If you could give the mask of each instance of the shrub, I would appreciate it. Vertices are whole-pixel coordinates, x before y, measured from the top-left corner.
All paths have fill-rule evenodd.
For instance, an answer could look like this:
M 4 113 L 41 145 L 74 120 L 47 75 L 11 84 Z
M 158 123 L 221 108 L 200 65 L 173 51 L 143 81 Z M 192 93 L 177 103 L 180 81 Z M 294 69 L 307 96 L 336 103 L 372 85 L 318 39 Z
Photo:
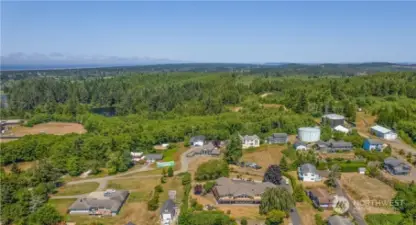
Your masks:
M 195 174 L 195 179 L 200 181 L 203 180 L 209 180 L 216 179 L 220 177 L 228 177 L 229 173 L 229 170 L 228 165 L 225 161 L 221 160 L 211 160 L 207 162 L 200 165 L 197 170 Z

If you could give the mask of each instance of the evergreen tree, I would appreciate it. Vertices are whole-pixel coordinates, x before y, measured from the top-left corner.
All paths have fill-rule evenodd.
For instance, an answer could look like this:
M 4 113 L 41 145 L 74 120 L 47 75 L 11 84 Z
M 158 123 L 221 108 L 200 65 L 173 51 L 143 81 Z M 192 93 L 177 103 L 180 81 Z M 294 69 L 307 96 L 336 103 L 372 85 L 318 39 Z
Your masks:
M 228 164 L 236 164 L 242 156 L 242 146 L 240 138 L 238 135 L 233 135 L 230 140 L 230 142 L 227 146 L 227 149 L 224 157 Z
M 285 172 L 289 171 L 289 166 L 287 160 L 285 156 L 283 156 L 280 161 L 280 165 L 279 163 L 280 169 L 281 171 Z

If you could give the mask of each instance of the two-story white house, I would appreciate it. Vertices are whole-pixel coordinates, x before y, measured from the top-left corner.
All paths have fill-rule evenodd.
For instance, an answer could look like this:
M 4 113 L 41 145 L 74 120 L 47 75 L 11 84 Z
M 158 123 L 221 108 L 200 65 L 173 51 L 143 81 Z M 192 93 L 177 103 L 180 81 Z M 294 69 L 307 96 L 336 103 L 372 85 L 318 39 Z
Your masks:
M 298 176 L 300 180 L 309 182 L 313 182 L 320 181 L 321 179 L 320 175 L 318 174 L 315 166 L 309 163 L 305 163 L 307 164 L 304 164 L 299 167 L 298 168 Z
M 167 199 L 161 208 L 160 214 L 161 224 L 164 225 L 171 225 L 176 218 L 177 214 L 176 206 L 175 202 L 171 199 Z
M 259 147 L 260 145 L 260 138 L 256 135 L 249 135 L 241 136 L 240 134 L 240 138 L 242 142 L 242 148 L 245 149 L 252 147 Z

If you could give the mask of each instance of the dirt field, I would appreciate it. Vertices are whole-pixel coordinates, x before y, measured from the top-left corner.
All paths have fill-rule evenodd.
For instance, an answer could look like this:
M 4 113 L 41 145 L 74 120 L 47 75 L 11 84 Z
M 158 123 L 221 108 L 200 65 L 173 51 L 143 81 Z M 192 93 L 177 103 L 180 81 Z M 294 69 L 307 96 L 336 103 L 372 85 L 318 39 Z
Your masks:
M 370 135 L 369 130 L 370 127 L 374 124 L 377 117 L 370 114 L 366 114 L 365 112 L 357 112 L 356 117 L 356 127 L 357 131 L 363 134 Z
M 40 124 L 30 127 L 19 126 L 15 127 L 11 130 L 11 135 L 20 136 L 37 134 L 44 133 L 49 134 L 62 135 L 70 133 L 76 133 L 81 134 L 86 132 L 86 131 L 82 125 L 77 123 L 73 123 L 51 122 L 47 122 L 49 123 Z
M 346 160 L 350 159 L 350 160 L 355 158 L 355 156 L 354 152 L 347 152 L 345 153 L 318 153 L 319 157 L 323 159 L 332 158 L 332 159 L 335 158 L 339 158 L 348 159 Z
M 328 218 L 334 212 L 331 210 L 325 210 L 322 212 L 320 212 L 316 209 L 309 203 L 305 202 L 300 202 L 302 203 L 296 203 L 296 206 L 300 216 L 303 224 L 314 225 L 316 225 L 314 216 L 316 215 L 314 214 L 320 214 L 324 220 Z
M 35 165 L 36 163 L 36 161 L 33 161 L 29 162 L 21 162 L 17 163 L 18 168 L 22 171 L 28 170 L 29 169 Z M 9 173 L 11 169 L 12 165 L 13 164 L 9 164 L 11 165 L 5 166 L 3 168 L 7 174 L 8 173 Z
M 160 183 L 160 179 L 159 177 L 151 178 L 137 178 L 131 177 L 131 178 L 112 180 L 108 183 L 107 189 L 121 189 L 135 191 L 144 191 L 144 192 L 148 191 L 152 191 L 155 186 Z
M 356 173 L 343 173 L 341 179 L 342 185 L 350 196 L 353 199 L 358 202 L 357 208 L 364 214 L 377 213 L 395 213 L 389 205 L 391 200 L 395 195 L 396 191 L 389 186 L 378 180 L 367 176 Z
M 288 147 L 284 145 L 262 145 L 253 152 L 245 153 L 243 154 L 242 161 L 254 162 L 261 166 L 262 168 L 257 171 L 265 172 L 270 164 L 279 164 L 280 160 L 282 157 L 282 150 L 286 149 Z

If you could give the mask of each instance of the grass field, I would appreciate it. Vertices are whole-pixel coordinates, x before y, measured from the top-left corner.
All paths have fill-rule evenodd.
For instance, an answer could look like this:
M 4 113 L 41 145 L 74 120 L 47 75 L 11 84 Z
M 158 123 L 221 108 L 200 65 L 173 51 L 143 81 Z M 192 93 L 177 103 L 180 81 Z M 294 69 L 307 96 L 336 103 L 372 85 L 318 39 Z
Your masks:
M 371 178 L 367 176 L 356 173 L 343 173 L 341 179 L 342 185 L 353 200 L 359 201 L 363 201 L 361 207 L 357 207 L 363 214 L 384 213 L 395 213 L 390 206 L 390 202 L 397 192 L 393 188 L 374 178 Z
M 32 127 L 17 126 L 12 128 L 11 132 L 10 130 L 10 135 L 20 136 L 29 135 L 39 134 L 42 133 L 58 135 L 62 135 L 70 133 L 76 133 L 80 134 L 85 133 L 87 132 L 81 124 L 75 123 L 53 122 L 47 122 L 49 123 L 39 124 Z
M 320 214 L 323 219 L 327 219 L 333 212 L 332 210 L 325 210 L 321 212 L 319 211 L 315 208 L 309 203 L 305 202 L 299 202 L 301 203 L 296 203 L 296 207 L 298 211 L 301 218 L 303 224 L 314 225 L 316 225 L 314 216 L 316 215 L 314 214 Z
M 371 126 L 375 124 L 375 120 L 378 118 L 375 116 L 373 116 L 364 112 L 357 112 L 356 117 L 356 128 L 358 132 L 364 134 L 368 136 L 370 136 L 369 129 Z
M 153 190 L 154 186 L 155 186 L 160 183 L 160 178 L 156 177 L 157 178 L 136 178 L 132 177 L 130 178 L 122 179 L 118 179 L 109 181 L 107 188 L 110 189 L 119 189 L 136 191 L 145 191 L 149 190 L 149 191 Z
M 242 161 L 254 162 L 261 166 L 262 167 L 259 171 L 265 172 L 267 169 L 269 165 L 275 164 L 279 164 L 280 160 L 282 156 L 282 150 L 286 149 L 288 147 L 285 145 L 263 145 L 255 149 L 247 151 L 243 154 Z
M 47 202 L 50 204 L 57 209 L 57 210 L 61 215 L 65 215 L 67 211 L 67 210 L 76 199 L 75 198 L 73 199 L 51 199 Z
M 98 188 L 99 184 L 95 182 L 89 182 L 80 184 L 72 185 L 66 185 L 59 188 L 58 189 L 56 194 L 54 194 L 58 196 L 77 195 L 89 193 L 94 191 Z

